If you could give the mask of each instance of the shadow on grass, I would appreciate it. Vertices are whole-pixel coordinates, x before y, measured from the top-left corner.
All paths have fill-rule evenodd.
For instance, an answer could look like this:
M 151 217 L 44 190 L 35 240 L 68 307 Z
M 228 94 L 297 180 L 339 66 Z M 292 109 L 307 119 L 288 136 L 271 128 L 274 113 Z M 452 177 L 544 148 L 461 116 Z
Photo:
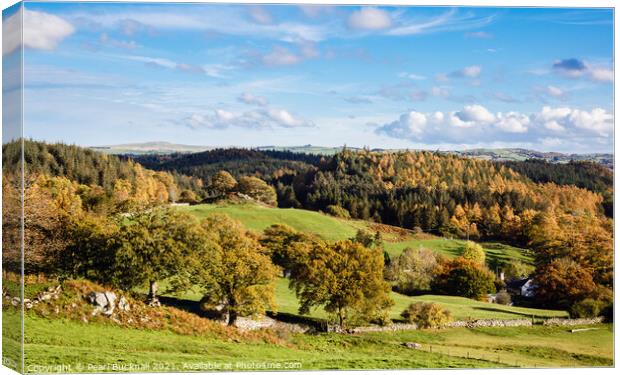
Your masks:
M 200 305 L 200 302 L 171 296 L 160 296 L 159 299 L 162 305 L 172 307 L 191 313 L 195 314 L 201 317 L 212 319 L 217 319 L 221 318 L 221 314 L 203 310 Z M 327 331 L 327 321 L 323 319 L 311 317 L 307 317 L 299 315 L 287 313 L 276 313 L 269 311 L 267 311 L 266 315 L 281 322 L 307 325 L 313 327 L 319 332 L 323 332 Z
M 161 296 L 158 297 L 161 304 L 166 306 L 173 307 L 177 308 L 177 309 L 192 313 L 202 317 L 211 317 L 206 312 L 202 310 L 200 306 L 200 302 L 191 300 L 168 296 Z

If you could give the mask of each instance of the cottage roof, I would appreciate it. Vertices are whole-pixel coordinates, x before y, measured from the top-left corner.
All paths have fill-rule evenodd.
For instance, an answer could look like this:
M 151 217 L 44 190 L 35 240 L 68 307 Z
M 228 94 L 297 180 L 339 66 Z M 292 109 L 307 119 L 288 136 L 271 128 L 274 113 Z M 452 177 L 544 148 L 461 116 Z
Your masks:
M 531 280 L 531 278 L 526 278 L 524 279 L 519 279 L 510 281 L 505 285 L 509 288 L 514 289 L 519 289 L 523 287 L 527 282 Z

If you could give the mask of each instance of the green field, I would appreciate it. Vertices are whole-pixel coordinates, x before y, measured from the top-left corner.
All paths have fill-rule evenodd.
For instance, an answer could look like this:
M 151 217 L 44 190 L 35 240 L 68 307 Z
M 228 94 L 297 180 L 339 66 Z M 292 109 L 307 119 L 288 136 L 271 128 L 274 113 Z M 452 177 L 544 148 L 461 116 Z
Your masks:
M 568 313 L 564 311 L 536 309 L 501 305 L 477 301 L 463 297 L 434 295 L 406 296 L 392 291 L 390 295 L 395 303 L 390 312 L 391 319 L 400 320 L 400 313 L 410 304 L 416 302 L 430 302 L 440 304 L 451 312 L 455 320 L 496 319 L 542 318 L 561 317 L 568 317 Z M 279 278 L 276 283 L 275 293 L 276 297 L 277 311 L 286 314 L 298 315 L 299 304 L 294 292 L 288 288 L 288 280 L 284 278 Z M 202 298 L 202 294 L 197 291 L 190 291 L 174 297 L 197 302 Z M 321 319 L 327 319 L 328 315 L 321 309 L 315 309 L 305 316 Z M 161 288 L 166 289 L 166 283 L 161 283 Z M 146 289 L 140 291 L 146 294 Z
M 125 366 L 125 370 L 145 372 L 154 371 L 171 371 L 208 370 L 205 366 L 230 366 L 229 370 L 240 370 L 242 366 L 290 366 L 294 369 L 356 369 L 481 367 L 549 367 L 572 366 L 613 366 L 613 329 L 611 325 L 597 325 L 596 330 L 571 333 L 565 328 L 550 328 L 546 327 L 431 330 L 350 335 L 328 334 L 310 335 L 290 334 L 281 345 L 261 342 L 243 342 L 200 336 L 181 335 L 166 331 L 141 330 L 58 319 L 47 319 L 28 314 L 26 320 L 25 359 L 27 372 L 55 372 L 62 367 L 65 372 L 104 372 Z M 18 319 L 17 312 L 3 311 L 3 320 L 8 323 Z M 422 350 L 409 349 L 403 346 L 404 342 L 414 342 L 422 344 Z
M 299 209 L 290 209 L 274 208 L 249 203 L 245 204 L 205 204 L 180 208 L 195 215 L 200 218 L 204 218 L 215 213 L 224 213 L 241 222 L 249 229 L 260 232 L 272 224 L 286 224 L 301 232 L 316 234 L 327 240 L 333 241 L 347 239 L 353 237 L 358 229 L 369 229 L 370 223 L 358 220 L 343 220 L 317 212 Z M 403 239 L 388 232 L 385 236 L 385 248 L 391 257 L 396 257 L 407 247 L 425 247 L 450 257 L 458 256 L 463 248 L 465 241 L 424 235 L 421 239 L 412 234 Z M 485 250 L 490 267 L 494 268 L 498 264 L 511 259 L 518 259 L 530 263 L 531 258 L 527 250 L 499 243 L 481 243 Z
M 410 304 L 414 302 L 433 302 L 441 305 L 450 311 L 456 320 L 483 319 L 506 319 L 529 318 L 533 316 L 540 318 L 557 317 L 568 317 L 567 313 L 563 311 L 534 309 L 493 304 L 477 301 L 461 297 L 430 295 L 425 295 L 412 297 L 392 292 L 390 297 L 394 300 L 395 304 L 391 309 L 390 314 L 391 319 L 400 319 L 400 313 Z M 276 301 L 278 305 L 278 311 L 291 314 L 298 314 L 299 304 L 294 292 L 288 288 L 288 281 L 282 278 L 278 280 L 276 291 Z M 326 319 L 327 315 L 322 309 L 316 309 L 310 313 L 311 317 Z
M 301 232 L 316 234 L 327 240 L 339 240 L 353 237 L 358 229 L 368 227 L 363 221 L 353 221 L 341 220 L 327 215 L 312 211 L 289 208 L 291 209 L 274 208 L 253 204 L 227 204 L 221 205 L 205 204 L 181 208 L 201 218 L 217 213 L 224 213 L 241 222 L 249 229 L 260 232 L 273 224 L 286 224 Z
M 368 228 L 370 223 L 357 220 L 343 220 L 320 213 L 306 210 L 272 208 L 249 203 L 247 204 L 208 204 L 191 206 L 184 209 L 201 218 L 217 213 L 224 213 L 240 221 L 247 227 L 256 231 L 261 231 L 273 224 L 286 224 L 300 231 L 316 234 L 328 240 L 337 240 L 351 238 L 359 228 Z M 391 296 L 395 303 L 390 315 L 392 319 L 399 319 L 402 311 L 412 302 L 436 302 L 449 309 L 456 319 L 511 319 L 525 317 L 567 317 L 567 312 L 513 307 L 486 303 L 460 297 L 427 295 L 412 297 L 392 292 Z M 389 232 L 386 236 L 385 249 L 394 257 L 401 253 L 407 247 L 425 247 L 451 257 L 459 255 L 466 241 L 426 236 L 420 239 L 411 234 L 404 239 Z M 498 243 L 483 243 L 490 265 L 510 259 L 530 260 L 525 250 Z M 276 291 L 276 300 L 279 312 L 297 314 L 299 305 L 293 291 L 289 290 L 287 279 L 278 279 Z M 311 311 L 310 317 L 324 319 L 328 316 L 322 309 Z M 200 293 L 190 293 L 183 294 L 182 298 L 196 301 L 201 298 Z
M 427 248 L 450 257 L 455 257 L 460 255 L 464 246 L 466 241 L 455 239 L 450 239 L 437 237 L 430 239 L 409 239 L 396 242 L 386 241 L 385 246 L 386 251 L 393 257 L 398 256 L 406 248 L 417 248 L 422 247 Z M 481 243 L 485 251 L 489 265 L 491 268 L 504 262 L 515 259 L 528 263 L 533 261 L 527 250 L 504 244 L 492 242 Z
M 471 329 L 455 328 L 440 330 L 396 331 L 345 335 L 331 333 L 313 334 L 294 334 L 287 331 L 269 331 L 264 334 L 232 335 L 214 332 L 212 328 L 199 335 L 195 324 L 187 326 L 192 334 L 180 334 L 161 328 L 157 330 L 121 327 L 112 322 L 70 320 L 66 318 L 42 316 L 30 310 L 26 315 L 25 362 L 27 372 L 91 372 L 128 371 L 140 372 L 238 370 L 270 370 L 361 369 L 524 367 L 613 366 L 613 324 L 588 326 L 595 329 L 571 334 L 568 328 L 536 326 L 532 327 Z M 260 231 L 272 224 L 283 223 L 308 233 L 314 233 L 328 240 L 351 238 L 359 228 L 367 228 L 372 224 L 362 221 L 342 220 L 319 213 L 304 210 L 271 208 L 250 204 L 230 204 L 226 205 L 202 205 L 181 208 L 201 218 L 219 212 L 228 214 L 253 230 Z M 401 313 L 410 303 L 420 301 L 438 303 L 448 309 L 456 320 L 567 317 L 566 312 L 515 307 L 486 303 L 460 297 L 427 295 L 411 297 L 391 292 L 395 304 L 390 313 L 392 319 L 398 320 Z M 397 235 L 388 231 L 385 236 L 387 249 L 394 257 L 406 247 L 423 246 L 452 257 L 459 254 L 463 241 L 427 236 Z M 276 302 L 280 313 L 298 315 L 299 304 L 294 292 L 288 288 L 288 279 L 279 278 L 276 285 Z M 484 243 L 490 263 L 513 258 L 528 260 L 525 250 L 500 244 Z M 15 309 L 7 305 L 3 312 L 4 343 L 16 338 L 8 328 L 17 325 L 19 317 Z M 175 297 L 196 302 L 203 296 L 197 289 Z M 315 309 L 308 316 L 317 319 L 328 319 L 323 309 Z M 26 288 L 28 296 L 47 286 L 35 284 Z M 405 348 L 404 342 L 414 342 L 423 345 L 421 350 Z M 164 281 L 161 285 L 162 292 L 167 287 Z

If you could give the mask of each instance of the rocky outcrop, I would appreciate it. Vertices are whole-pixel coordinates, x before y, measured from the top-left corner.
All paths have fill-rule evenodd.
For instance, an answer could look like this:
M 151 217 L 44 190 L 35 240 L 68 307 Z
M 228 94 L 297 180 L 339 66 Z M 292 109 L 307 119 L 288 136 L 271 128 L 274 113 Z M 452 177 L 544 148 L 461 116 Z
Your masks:
M 121 296 L 118 303 L 118 308 L 122 311 L 130 311 L 130 306 L 128 302 L 125 297 L 126 296 Z
M 62 289 L 60 284 L 57 286 L 51 286 L 47 288 L 47 290 L 38 293 L 37 296 L 31 299 L 29 298 L 24 298 L 23 303 L 25 309 L 31 309 L 37 304 L 41 303 L 45 303 L 58 299 Z M 11 297 L 5 290 L 3 293 L 5 299 L 10 301 L 11 305 L 18 307 L 21 303 L 21 297 Z
M 118 307 L 119 311 L 129 311 L 130 307 L 128 302 L 124 296 L 119 297 L 113 292 L 108 291 L 102 292 L 94 292 L 94 291 L 85 296 L 88 302 L 95 307 L 92 313 L 93 316 L 97 315 L 101 313 L 106 316 L 110 317 L 114 314 L 114 310 Z M 118 303 L 116 302 L 118 297 Z

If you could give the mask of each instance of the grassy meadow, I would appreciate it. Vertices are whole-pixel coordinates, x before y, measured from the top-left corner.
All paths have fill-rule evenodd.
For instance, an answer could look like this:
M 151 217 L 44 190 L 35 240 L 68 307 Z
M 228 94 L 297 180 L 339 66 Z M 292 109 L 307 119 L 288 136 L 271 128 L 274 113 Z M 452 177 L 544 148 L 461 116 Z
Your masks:
M 50 316 L 28 311 L 26 315 L 25 362 L 27 372 L 100 372 L 119 371 L 161 372 L 165 371 L 260 370 L 379 369 L 427 368 L 543 367 L 613 366 L 613 324 L 590 326 L 593 330 L 571 333 L 569 328 L 540 326 L 511 328 L 455 328 L 439 330 L 392 331 L 344 335 L 333 333 L 297 334 L 286 331 L 268 331 L 263 334 L 227 337 L 217 333 L 177 333 L 166 328 L 126 327 L 116 326 L 113 322 Z M 351 238 L 359 228 L 377 229 L 373 224 L 361 221 L 345 220 L 306 210 L 270 208 L 252 204 L 229 204 L 225 205 L 200 205 L 180 208 L 202 218 L 219 212 L 228 214 L 253 230 L 260 231 L 272 224 L 283 223 L 301 231 L 314 233 L 328 240 Z M 567 317 L 567 312 L 507 306 L 482 302 L 460 297 L 431 295 L 409 296 L 390 292 L 395 303 L 390 312 L 391 319 L 399 320 L 401 312 L 412 302 L 434 302 L 448 309 L 456 320 Z M 407 247 L 423 246 L 451 257 L 459 254 L 464 241 L 421 235 L 397 233 L 383 227 L 386 247 L 393 257 Z M 276 285 L 276 301 L 279 313 L 298 315 L 299 303 L 286 278 L 278 278 Z M 528 261 L 527 251 L 501 244 L 483 243 L 490 261 L 517 258 Z M 19 314 L 8 305 L 3 312 L 4 327 L 18 324 Z M 200 301 L 202 294 L 196 290 L 172 297 L 192 302 Z M 323 309 L 314 309 L 308 316 L 317 319 L 329 319 Z M 48 285 L 31 285 L 26 288 L 27 296 L 34 295 Z M 407 341 L 423 345 L 418 350 L 405 347 Z M 4 343 L 14 339 L 5 328 Z M 267 342 L 260 337 L 272 337 Z M 161 286 L 162 292 L 166 287 L 165 281 Z
M 394 320 L 401 319 L 400 314 L 410 303 L 418 302 L 437 303 L 450 311 L 455 320 L 496 319 L 509 319 L 532 318 L 536 319 L 558 317 L 564 318 L 568 317 L 568 313 L 564 311 L 539 309 L 492 304 L 462 297 L 433 295 L 408 296 L 391 291 L 390 296 L 395 303 L 390 312 L 390 318 Z M 276 283 L 275 290 L 275 298 L 278 312 L 293 315 L 298 315 L 299 303 L 295 294 L 288 286 L 288 278 L 279 278 Z M 165 294 L 165 295 L 191 301 L 197 302 L 203 297 L 199 291 L 190 291 L 179 295 Z M 318 319 L 328 319 L 328 314 L 322 309 L 315 309 L 305 316 Z M 167 285 L 162 282 L 161 288 L 165 289 Z M 146 289 L 140 291 L 146 294 Z
M 322 213 L 300 209 L 287 209 L 268 207 L 261 205 L 249 203 L 232 204 L 204 204 L 181 208 L 201 218 L 207 217 L 216 213 L 223 213 L 241 222 L 249 229 L 260 232 L 272 224 L 286 224 L 301 232 L 316 234 L 326 240 L 336 241 L 351 238 L 360 229 L 377 230 L 371 223 L 359 220 L 346 220 L 333 217 Z M 466 241 L 432 236 L 427 234 L 417 235 L 401 229 L 387 226 L 378 226 L 386 230 L 383 234 L 386 250 L 392 257 L 396 257 L 406 248 L 425 247 L 449 257 L 455 257 L 459 255 Z M 492 242 L 481 243 L 486 253 L 488 262 L 491 265 L 512 259 L 518 259 L 528 263 L 532 260 L 527 250 L 503 244 Z
M 371 223 L 358 220 L 346 220 L 307 210 L 274 208 L 250 203 L 230 204 L 205 204 L 180 208 L 202 218 L 218 213 L 226 214 L 241 222 L 249 229 L 260 232 L 272 224 L 286 224 L 299 231 L 316 234 L 327 240 L 340 240 L 353 237 L 358 229 L 376 230 Z M 391 296 L 395 303 L 390 312 L 391 319 L 400 319 L 400 313 L 412 302 L 435 302 L 450 310 L 456 320 L 475 319 L 505 319 L 526 318 L 567 317 L 567 313 L 563 311 L 544 310 L 491 304 L 460 297 L 427 295 L 413 297 L 391 292 Z M 396 257 L 407 247 L 425 247 L 450 257 L 459 256 L 465 241 L 431 236 L 427 234 L 417 235 L 399 230 L 391 231 L 389 226 L 380 226 L 384 231 L 385 247 L 392 257 Z M 490 263 L 516 258 L 526 262 L 530 260 L 526 250 L 498 243 L 482 243 Z M 279 312 L 297 315 L 299 306 L 295 293 L 288 288 L 288 280 L 280 277 L 276 286 L 276 300 Z M 179 297 L 195 301 L 201 300 L 201 293 L 189 292 Z M 313 318 L 326 319 L 328 315 L 321 309 L 316 309 L 308 315 Z
M 279 369 L 369 369 L 482 367 L 552 367 L 575 366 L 613 366 L 613 325 L 597 325 L 594 330 L 572 333 L 566 328 L 540 326 L 515 328 L 456 329 L 369 333 L 352 335 L 324 334 L 313 335 L 289 334 L 282 343 L 249 342 L 195 335 L 182 335 L 167 331 L 123 328 L 71 320 L 42 318 L 28 313 L 26 320 L 25 359 L 27 371 L 46 369 L 54 373 L 54 366 L 69 366 L 70 372 L 106 372 L 126 365 L 125 370 L 142 371 L 170 371 L 209 370 L 199 366 L 220 366 L 219 369 L 242 370 L 250 366 L 284 366 Z M 3 318 L 8 324 L 20 318 L 15 311 L 4 311 Z M 423 345 L 421 350 L 408 349 L 401 344 L 414 341 Z M 92 367 L 88 364 L 106 364 L 106 368 Z

